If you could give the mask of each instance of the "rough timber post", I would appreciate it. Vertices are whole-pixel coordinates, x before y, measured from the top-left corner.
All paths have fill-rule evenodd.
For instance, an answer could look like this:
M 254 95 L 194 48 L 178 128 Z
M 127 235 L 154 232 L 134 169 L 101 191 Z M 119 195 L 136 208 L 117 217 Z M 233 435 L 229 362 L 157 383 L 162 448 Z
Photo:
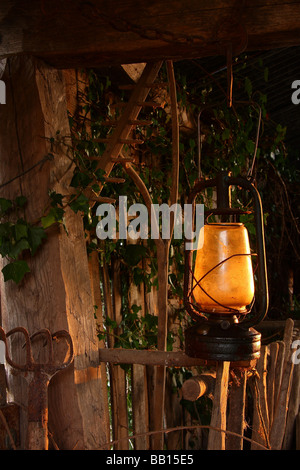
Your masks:
M 59 449 L 96 449 L 109 440 L 103 422 L 105 418 L 101 384 L 101 375 L 98 358 L 98 342 L 94 325 L 93 304 L 82 222 L 80 216 L 66 210 L 67 234 L 62 227 L 54 227 L 49 230 L 47 240 L 34 257 L 28 260 L 31 270 L 18 286 L 11 281 L 5 283 L 0 272 L 2 323 L 5 331 L 17 326 L 26 327 L 31 334 L 42 327 L 54 332 L 63 328 L 69 331 L 74 342 L 75 358 L 73 367 L 54 377 L 49 386 L 49 428 Z M 14 57 L 9 59 L 3 79 L 6 83 L 7 95 L 6 105 L 0 106 L 0 185 L 25 172 L 50 152 L 54 154 L 54 159 L 36 167 L 0 190 L 0 197 L 13 198 L 21 194 L 28 198 L 26 217 L 28 221 L 34 221 L 42 215 L 48 201 L 48 193 L 51 188 L 65 195 L 68 190 L 68 182 L 72 174 L 69 161 L 60 145 L 51 147 L 50 139 L 59 131 L 61 136 L 70 134 L 67 113 L 65 87 L 62 73 L 28 57 Z M 27 406 L 26 390 L 22 381 L 11 377 L 10 387 L 16 401 Z

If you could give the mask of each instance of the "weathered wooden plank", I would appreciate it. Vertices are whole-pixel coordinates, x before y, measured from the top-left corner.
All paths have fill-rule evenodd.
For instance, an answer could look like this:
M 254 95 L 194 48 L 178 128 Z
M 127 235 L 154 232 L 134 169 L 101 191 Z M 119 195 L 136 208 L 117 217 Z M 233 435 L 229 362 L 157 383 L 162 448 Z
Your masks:
M 274 409 L 275 395 L 275 379 L 277 359 L 278 358 L 279 344 L 276 342 L 274 342 L 269 345 L 269 355 L 270 353 L 269 361 L 269 365 L 267 377 L 267 400 L 268 404 L 269 422 L 269 428 L 271 427 L 273 420 Z
M 257 369 L 258 377 L 253 378 L 254 383 L 253 390 L 253 398 L 254 402 L 253 413 L 252 436 L 253 442 L 251 446 L 251 450 L 258 450 L 261 448 L 256 443 L 256 442 L 267 447 L 268 445 L 269 423 L 269 417 L 267 403 L 267 359 L 268 349 L 266 346 L 262 346 L 261 351 L 261 355 L 257 364 Z
M 283 447 L 286 451 L 292 449 L 292 446 L 295 432 L 296 420 L 298 414 L 300 402 L 300 364 L 294 364 L 294 366 L 290 396 L 288 408 L 288 412 Z
M 195 358 L 186 355 L 184 351 L 170 351 L 146 350 L 127 349 L 117 348 L 106 348 L 99 350 L 99 358 L 100 362 L 104 362 L 118 364 L 140 364 L 152 366 L 181 367 L 192 367 L 209 365 L 209 367 L 215 367 L 217 362 L 209 362 L 203 359 Z M 231 363 L 232 368 L 241 367 L 254 367 L 256 363 L 256 360 L 252 361 L 248 361 L 236 363 Z
M 270 331 L 274 332 L 274 330 L 278 330 L 278 332 L 282 332 L 285 328 L 286 324 L 286 320 L 265 320 L 255 326 L 255 329 L 260 332 Z M 300 328 L 300 321 L 298 320 L 294 320 L 294 327 Z
M 69 69 L 63 71 L 64 80 L 65 82 L 67 106 L 68 113 L 75 118 L 75 122 L 82 105 L 81 97 L 85 96 L 88 79 L 87 73 Z M 103 321 L 103 309 L 101 292 L 101 288 L 99 255 L 98 251 L 92 251 L 88 258 L 88 264 L 93 302 L 96 318 L 96 327 L 102 332 L 104 328 Z M 101 387 L 101 394 L 103 398 L 103 412 L 101 419 L 106 435 L 107 443 L 110 439 L 110 420 L 107 375 L 106 363 L 100 363 L 100 371 L 102 380 L 100 385 Z M 91 135 L 90 119 L 86 123 L 86 131 Z M 99 347 L 105 347 L 105 343 L 104 340 L 99 340 Z M 91 232 L 88 237 L 92 238 Z M 90 115 L 85 117 L 90 117 Z
M 145 350 L 122 349 L 120 348 L 112 349 L 108 348 L 106 349 L 100 349 L 99 354 L 100 361 L 118 364 L 137 364 L 172 367 L 185 367 L 206 365 L 206 361 L 201 359 L 191 358 L 181 351 L 177 352 L 169 351 Z
M 243 439 L 245 424 L 245 415 L 246 395 L 247 375 L 247 371 L 241 369 L 239 370 L 233 371 L 235 375 L 235 379 L 232 384 L 229 390 L 229 398 L 228 403 L 229 411 L 227 423 L 227 430 L 237 434 L 235 435 L 228 434 L 226 437 L 226 450 L 243 450 Z
M 284 365 L 285 345 L 286 344 L 282 341 L 277 341 L 278 347 L 278 352 L 276 366 L 275 370 L 274 389 L 274 409 L 276 405 L 280 389 L 283 370 Z M 274 410 L 273 411 L 273 416 L 274 414 Z
M 270 430 L 270 444 L 272 450 L 280 450 L 282 447 L 286 426 L 286 420 L 287 416 L 289 399 L 290 395 L 294 365 L 292 358 L 292 352 L 291 345 L 293 333 L 294 321 L 291 319 L 287 319 L 284 332 L 283 343 L 285 347 L 283 356 L 281 357 L 282 367 L 280 386 L 275 405 L 274 416 L 271 429 Z
M 77 449 L 89 449 L 98 447 L 107 442 L 105 431 L 98 419 L 103 412 L 103 399 L 101 391 L 101 372 L 98 361 L 99 346 L 93 316 L 93 301 L 90 283 L 85 240 L 81 217 L 68 209 L 65 220 L 69 235 L 62 229 L 55 227 L 48 232 L 47 240 L 33 258 L 28 260 L 32 272 L 17 286 L 11 281 L 4 283 L 1 275 L 1 293 L 2 325 L 6 331 L 17 326 L 26 327 L 31 334 L 42 327 L 54 332 L 61 329 L 68 329 L 73 339 L 75 354 L 74 364 L 69 369 L 53 378 L 49 387 L 49 426 L 60 449 L 72 449 L 77 442 Z M 4 79 L 7 86 L 7 104 L 0 106 L 0 178 L 2 184 L 31 167 L 51 151 L 50 140 L 59 129 L 62 135 L 70 134 L 65 95 L 65 86 L 62 73 L 28 57 L 10 58 Z M 49 189 L 65 194 L 72 174 L 67 172 L 71 163 L 60 146 L 55 146 L 54 161 L 49 161 L 1 189 L 1 197 L 13 198 L 22 194 L 29 199 L 25 217 L 32 222 L 42 216 L 49 200 Z M 26 391 L 19 379 L 11 376 L 9 385 L 16 401 L 26 406 Z
M 293 46 L 300 43 L 299 29 L 300 13 L 300 5 L 298 1 L 272 2 L 268 0 L 257 0 L 240 5 L 229 0 L 216 0 L 209 2 L 205 0 L 155 0 L 151 1 L 119 0 L 112 2 L 93 0 L 86 2 L 79 0 L 45 0 L 41 2 L 37 0 L 2 0 L 0 10 L 2 40 L 0 46 L 0 56 L 22 53 L 30 53 L 43 59 L 53 66 L 65 68 L 95 67 L 95 66 L 144 62 L 168 59 L 175 60 L 223 54 L 224 44 L 232 41 L 238 50 L 254 50 Z
M 213 407 L 210 425 L 214 428 L 217 428 L 221 430 L 226 430 L 226 415 L 227 409 L 228 387 L 229 370 L 230 364 L 229 362 L 218 362 L 216 369 L 216 380 L 213 403 Z M 225 446 L 226 436 L 224 432 L 221 432 L 215 429 L 210 429 L 209 433 L 207 450 L 225 450 Z
M 271 430 L 270 431 L 270 444 L 272 450 L 280 450 L 282 447 L 286 425 L 286 419 L 287 415 L 289 398 L 290 394 L 293 371 L 294 365 L 290 357 L 286 362 L 284 368 L 280 390 L 274 414 L 274 417 Z

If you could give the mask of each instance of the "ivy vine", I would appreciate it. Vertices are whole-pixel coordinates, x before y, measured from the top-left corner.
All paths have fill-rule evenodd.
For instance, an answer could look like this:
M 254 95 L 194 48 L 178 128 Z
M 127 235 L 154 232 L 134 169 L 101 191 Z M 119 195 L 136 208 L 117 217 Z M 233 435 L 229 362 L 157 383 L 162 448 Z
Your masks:
M 109 77 L 103 77 L 93 71 L 89 71 L 89 85 L 82 99 L 82 104 L 76 116 L 69 116 L 72 140 L 66 149 L 75 167 L 71 183 L 72 194 L 66 197 L 53 191 L 49 193 L 49 207 L 35 224 L 29 224 L 22 215 L 28 201 L 22 195 L 14 200 L 0 199 L 0 254 L 9 261 L 3 269 L 4 281 L 12 280 L 19 284 L 30 270 L 27 261 L 28 256 L 34 256 L 47 237 L 47 229 L 56 223 L 64 225 L 64 216 L 67 205 L 76 213 L 82 214 L 84 226 L 87 236 L 87 251 L 97 250 L 109 264 L 112 256 L 119 258 L 136 285 L 144 283 L 148 290 L 157 283 L 155 255 L 155 248 L 151 240 L 137 245 L 132 245 L 116 240 L 109 240 L 100 247 L 95 235 L 95 229 L 98 222 L 95 211 L 89 204 L 89 194 L 97 194 L 105 181 L 104 171 L 97 168 L 97 161 L 89 159 L 90 155 L 101 157 L 105 147 L 103 143 L 95 141 L 109 136 L 111 130 L 103 125 L 103 121 L 110 119 L 115 112 L 107 96 L 115 90 Z M 214 176 L 217 171 L 228 168 L 235 174 L 246 174 L 253 154 L 258 116 L 254 106 L 244 106 L 231 110 L 224 104 L 203 115 L 202 171 L 204 175 Z M 267 96 L 259 90 L 254 90 L 250 78 L 243 73 L 247 57 L 235 71 L 235 88 L 245 100 L 256 100 L 262 111 L 262 130 L 256 157 L 255 179 L 266 205 L 266 221 L 276 218 L 276 209 L 265 189 L 271 170 L 293 184 L 300 176 L 293 169 L 293 163 L 288 159 L 284 141 L 286 129 L 282 125 L 271 122 L 267 110 Z M 208 75 L 195 71 L 188 75 L 184 64 L 177 63 L 175 67 L 179 108 L 189 115 L 194 123 L 188 130 L 182 125 L 180 143 L 180 202 L 184 202 L 198 175 L 197 158 L 197 131 L 195 121 L 201 107 L 215 102 L 215 95 L 219 85 Z M 149 111 L 145 109 L 140 117 L 152 121 L 152 125 L 147 127 L 140 126 L 136 127 L 136 137 L 146 141 L 137 151 L 140 161 L 137 168 L 155 203 L 168 199 L 171 163 L 171 125 L 167 105 Z M 170 295 L 182 300 L 182 286 L 184 270 L 182 241 L 173 240 L 170 252 L 170 265 L 174 267 L 174 272 L 169 275 Z M 140 194 L 127 178 L 124 183 L 117 186 L 106 183 L 101 192 L 102 196 L 115 196 L 127 194 L 129 204 L 141 201 Z M 149 318 L 141 320 L 135 311 L 126 310 L 126 322 L 140 325 L 137 330 L 143 330 Z M 237 189 L 233 194 L 235 202 L 242 206 L 252 205 Z M 255 65 L 267 82 L 268 71 L 259 60 Z M 251 234 L 253 230 L 253 220 L 246 215 L 243 219 Z M 212 203 L 213 193 L 208 191 L 203 201 L 207 207 Z M 124 177 L 121 167 L 116 165 L 111 176 Z M 142 262 L 151 259 L 150 269 L 145 269 Z M 130 339 L 127 333 L 126 344 L 135 343 L 139 338 Z M 166 82 L 165 71 L 161 70 L 161 81 Z M 126 92 L 120 92 L 118 99 L 126 99 Z M 147 329 L 154 332 L 154 325 L 148 324 Z M 274 233 L 268 243 L 280 236 Z M 115 325 L 106 325 L 113 330 Z

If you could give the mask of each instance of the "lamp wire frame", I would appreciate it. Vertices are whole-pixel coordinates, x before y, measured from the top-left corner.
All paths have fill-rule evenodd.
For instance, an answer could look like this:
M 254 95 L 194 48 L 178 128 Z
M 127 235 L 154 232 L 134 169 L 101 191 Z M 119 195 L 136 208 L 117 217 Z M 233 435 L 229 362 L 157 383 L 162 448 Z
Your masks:
M 206 272 L 198 281 L 194 275 L 193 269 L 189 265 L 189 271 L 192 277 L 192 286 L 189 291 L 187 295 L 190 306 L 195 310 L 199 312 L 199 316 L 203 317 L 207 319 L 207 317 L 203 314 L 209 314 L 213 313 L 209 310 L 204 309 L 200 306 L 194 304 L 191 300 L 192 295 L 195 288 L 198 287 L 217 305 L 228 311 L 223 313 L 234 313 L 240 316 L 244 316 L 250 312 L 254 303 L 255 296 L 246 310 L 242 312 L 240 310 L 224 305 L 216 300 L 213 296 L 206 292 L 201 283 L 206 276 L 223 264 L 227 261 L 235 257 L 242 256 L 257 256 L 257 253 L 237 253 L 239 254 L 234 254 L 226 258 L 218 263 L 213 267 Z M 189 254 L 191 255 L 194 253 L 192 252 Z M 254 274 L 255 274 L 256 269 L 255 267 Z

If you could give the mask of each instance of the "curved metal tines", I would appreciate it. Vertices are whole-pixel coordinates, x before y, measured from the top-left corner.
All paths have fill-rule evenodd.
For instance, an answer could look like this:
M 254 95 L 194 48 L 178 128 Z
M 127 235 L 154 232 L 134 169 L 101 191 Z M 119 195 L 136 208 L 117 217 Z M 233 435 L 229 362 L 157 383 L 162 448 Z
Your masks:
M 66 360 L 60 364 L 60 370 L 64 369 L 70 365 L 73 362 L 74 358 L 74 353 L 73 342 L 71 337 L 67 330 L 60 330 L 52 334 L 52 340 L 58 340 L 64 338 L 66 341 L 69 347 L 68 355 L 67 360 Z
M 244 316 L 251 311 L 254 301 L 254 296 L 249 307 L 241 313 L 240 310 L 230 307 L 219 302 L 210 294 L 205 290 L 201 283 L 206 277 L 209 274 L 227 261 L 234 257 L 243 256 L 257 256 L 257 253 L 238 253 L 230 256 L 221 261 L 205 273 L 200 279 L 196 279 L 192 268 L 189 263 L 186 266 L 189 282 L 186 291 L 186 306 L 189 312 L 194 319 L 201 317 L 207 319 L 206 314 L 211 314 L 211 310 L 206 310 L 192 301 L 193 292 L 196 287 L 200 288 L 204 294 L 214 302 L 217 306 L 224 308 L 225 312 Z M 190 252 L 190 256 L 193 254 Z M 254 272 L 257 270 L 255 268 Z
M 6 359 L 9 365 L 14 368 L 21 371 L 33 371 L 38 369 L 42 369 L 46 372 L 55 370 L 56 371 L 61 370 L 69 366 L 72 362 L 74 358 L 73 342 L 69 333 L 65 330 L 58 331 L 52 334 L 48 329 L 43 329 L 39 330 L 30 336 L 25 327 L 17 327 L 5 333 L 3 329 L 0 326 L 0 339 L 5 342 L 6 354 Z M 9 353 L 7 338 L 17 333 L 22 333 L 25 339 L 25 342 L 22 347 L 26 349 L 26 360 L 25 364 L 19 364 L 13 361 Z M 39 336 L 44 336 L 46 345 L 48 346 L 48 358 L 47 362 L 41 363 L 35 361 L 33 357 L 32 348 L 32 341 Z M 53 349 L 53 340 L 63 338 L 64 338 L 69 347 L 67 359 L 60 363 L 56 363 L 55 361 Z
M 5 343 L 6 353 L 6 360 L 9 365 L 14 368 L 20 370 L 29 370 L 34 362 L 31 349 L 30 338 L 28 331 L 23 327 L 17 327 L 6 333 L 4 331 L 1 327 L 0 332 L 1 340 Z M 26 364 L 19 364 L 13 361 L 9 353 L 9 348 L 7 338 L 17 333 L 21 333 L 25 337 L 26 353 Z

